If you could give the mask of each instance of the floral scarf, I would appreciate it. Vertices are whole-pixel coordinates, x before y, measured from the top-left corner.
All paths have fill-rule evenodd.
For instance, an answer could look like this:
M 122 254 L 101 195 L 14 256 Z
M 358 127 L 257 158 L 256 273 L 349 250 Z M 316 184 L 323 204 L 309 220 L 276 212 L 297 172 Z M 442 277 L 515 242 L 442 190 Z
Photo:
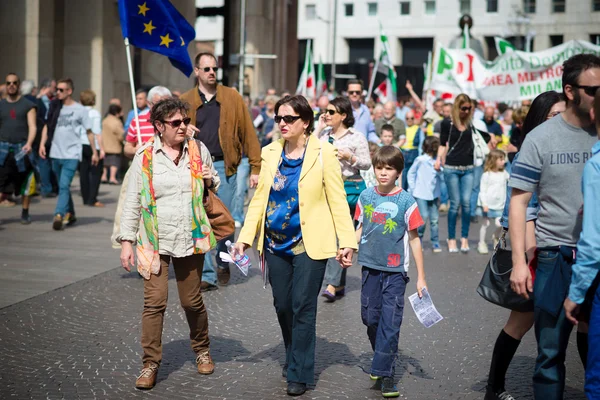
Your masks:
M 141 226 L 138 232 L 137 252 L 138 272 L 146 279 L 150 279 L 150 274 L 158 274 L 160 270 L 160 264 L 157 215 L 155 193 L 152 181 L 153 167 L 152 159 L 154 154 L 153 137 L 142 154 L 142 186 L 140 194 L 141 200 Z M 188 145 L 188 150 L 192 183 L 192 239 L 194 246 L 194 254 L 203 254 L 207 253 L 216 246 L 216 241 L 208 218 L 202 204 L 204 188 L 202 173 L 202 160 L 199 147 L 194 140 L 189 140 Z

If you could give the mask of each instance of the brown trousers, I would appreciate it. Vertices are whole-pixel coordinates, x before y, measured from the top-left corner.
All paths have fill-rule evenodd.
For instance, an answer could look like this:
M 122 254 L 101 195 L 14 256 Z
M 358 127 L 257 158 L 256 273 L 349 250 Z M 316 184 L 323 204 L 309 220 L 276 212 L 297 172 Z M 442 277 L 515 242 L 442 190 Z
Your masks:
M 142 318 L 142 337 L 141 342 L 143 349 L 143 364 L 150 362 L 160 365 L 162 357 L 162 335 L 164 316 L 167 304 L 168 294 L 168 274 L 169 260 L 173 262 L 181 305 L 185 312 L 190 330 L 191 347 L 196 354 L 209 349 L 208 318 L 201 291 L 201 279 L 204 260 L 203 253 L 181 258 L 160 255 L 161 267 L 158 275 L 152 274 L 149 280 L 144 280 L 144 306 Z

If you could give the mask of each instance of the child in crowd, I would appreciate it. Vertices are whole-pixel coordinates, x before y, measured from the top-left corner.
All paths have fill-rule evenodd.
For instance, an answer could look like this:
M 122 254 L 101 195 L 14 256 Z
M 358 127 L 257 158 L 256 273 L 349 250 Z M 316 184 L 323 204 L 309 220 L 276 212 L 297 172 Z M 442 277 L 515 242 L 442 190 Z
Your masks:
M 372 165 L 368 170 L 361 170 L 360 172 L 361 176 L 365 182 L 366 187 L 368 188 L 378 185 L 376 180 L 374 170 Z M 370 158 L 372 159 L 374 154 L 380 147 L 377 143 L 369 142 L 369 146 Z
M 422 146 L 423 154 L 416 158 L 408 173 L 408 191 L 416 199 L 421 216 L 425 222 L 429 218 L 431 240 L 433 252 L 438 253 L 442 251 L 439 243 L 438 226 L 439 213 L 438 209 L 441 190 L 441 173 L 435 169 L 434 165 L 440 143 L 439 137 L 430 136 L 425 138 Z M 423 239 L 425 228 L 425 224 L 418 229 L 419 238 Z
M 493 219 L 496 228 L 492 236 L 494 248 L 495 247 L 502 231 L 502 226 L 500 222 L 506 199 L 506 189 L 509 175 L 505 170 L 506 157 L 504 152 L 500 150 L 494 149 L 488 154 L 480 184 L 479 203 L 483 210 L 484 215 L 484 219 L 480 229 L 480 237 L 477 250 L 481 254 L 488 254 L 488 247 L 486 243 L 486 231 Z
M 380 145 L 383 146 L 388 146 L 393 144 L 394 140 L 394 129 L 392 125 L 390 124 L 384 124 L 381 129 L 380 138 L 381 142 Z
M 402 322 L 406 284 L 410 281 L 407 274 L 410 259 L 409 244 L 413 253 L 417 271 L 417 288 L 420 298 L 426 285 L 421 244 L 417 229 L 424 224 L 414 198 L 395 183 L 400 178 L 404 167 L 404 157 L 398 148 L 391 146 L 383 146 L 375 154 L 372 159 L 378 185 L 362 191 L 357 205 L 355 218 L 360 223 L 356 232 L 360 248 L 357 261 L 362 268 L 361 315 L 363 323 L 367 326 L 367 333 L 374 353 L 371 369 L 371 380 L 382 380 L 381 389 L 383 397 L 398 397 L 399 393 L 394 382 L 394 376 L 400 328 Z

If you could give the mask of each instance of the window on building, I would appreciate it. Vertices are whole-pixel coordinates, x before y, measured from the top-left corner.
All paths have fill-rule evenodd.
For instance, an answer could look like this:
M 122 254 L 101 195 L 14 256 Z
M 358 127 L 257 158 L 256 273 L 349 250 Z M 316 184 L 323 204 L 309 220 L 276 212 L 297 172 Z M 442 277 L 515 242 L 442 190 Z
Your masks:
M 368 6 L 368 15 L 371 16 L 376 16 L 377 14 L 378 8 L 378 4 L 374 2 L 371 2 L 367 4 Z
M 345 12 L 345 16 L 346 16 L 350 17 L 354 15 L 354 7 L 353 3 L 348 3 L 344 5 Z
M 552 48 L 553 47 L 563 44 L 564 39 L 563 35 L 550 35 L 550 40 Z
M 487 12 L 490 13 L 494 13 L 498 12 L 498 0 L 487 0 Z
M 403 15 L 410 15 L 410 2 L 408 1 L 401 1 L 400 4 L 400 14 Z
M 600 0 L 592 0 L 592 11 L 600 11 Z
M 536 0 L 523 0 L 523 8 L 525 13 L 535 13 L 536 11 Z
M 470 14 L 471 12 L 471 1 L 469 0 L 459 0 L 460 12 L 462 14 Z
M 347 39 L 348 46 L 349 50 L 349 63 L 366 64 L 374 58 L 374 39 L 362 39 Z
M 590 42 L 594 43 L 592 44 L 600 45 L 600 34 L 590 34 Z
M 425 0 L 424 4 L 425 6 L 425 14 L 432 15 L 436 13 L 436 4 L 435 0 Z
M 317 18 L 316 9 L 316 5 L 314 4 L 306 4 L 305 9 L 305 16 L 306 20 L 314 20 Z
M 552 11 L 555 13 L 564 13 L 566 10 L 566 0 L 552 0 Z

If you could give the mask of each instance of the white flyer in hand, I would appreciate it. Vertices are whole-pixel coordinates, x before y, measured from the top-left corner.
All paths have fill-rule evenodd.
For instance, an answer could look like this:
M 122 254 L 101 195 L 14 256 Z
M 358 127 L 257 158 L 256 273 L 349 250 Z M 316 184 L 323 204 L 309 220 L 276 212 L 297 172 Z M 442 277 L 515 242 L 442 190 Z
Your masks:
M 409 300 L 413 309 L 419 320 L 426 328 L 428 328 L 434 325 L 443 319 L 443 318 L 434 305 L 428 292 L 425 287 L 422 291 L 422 298 L 419 298 L 418 293 L 409 296 Z

